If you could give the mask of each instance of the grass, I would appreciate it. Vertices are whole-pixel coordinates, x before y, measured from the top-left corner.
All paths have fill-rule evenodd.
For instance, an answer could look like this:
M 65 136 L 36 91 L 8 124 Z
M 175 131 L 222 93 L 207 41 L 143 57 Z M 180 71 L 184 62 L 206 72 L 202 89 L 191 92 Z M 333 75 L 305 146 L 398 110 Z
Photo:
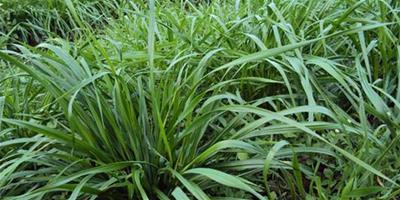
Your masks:
M 50 1 L 36 6 L 18 23 L 22 33 L 11 37 L 16 28 L 2 28 L 0 59 L 0 198 L 6 199 L 275 199 L 396 199 L 400 194 L 398 169 L 400 165 L 398 158 L 400 131 L 400 71 L 399 16 L 400 2 L 377 0 L 350 1 L 342 0 L 317 1 L 313 0 L 298 1 L 280 0 L 269 2 L 259 0 L 225 1 L 151 1 L 147 3 L 120 0 L 96 1 Z M 33 44 L 29 38 L 36 33 L 31 31 L 32 27 L 40 33 Z M 16 5 L 7 4 L 10 12 L 19 9 Z M 43 10 L 53 10 L 48 15 L 39 14 Z M 42 17 L 33 19 L 38 14 Z

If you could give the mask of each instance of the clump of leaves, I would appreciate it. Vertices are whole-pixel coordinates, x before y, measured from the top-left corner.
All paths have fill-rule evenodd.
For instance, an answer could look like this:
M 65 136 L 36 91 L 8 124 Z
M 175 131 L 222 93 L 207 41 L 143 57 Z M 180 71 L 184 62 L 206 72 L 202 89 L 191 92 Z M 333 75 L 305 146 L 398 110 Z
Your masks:
M 393 199 L 399 193 L 396 156 L 398 151 L 400 106 L 399 102 L 400 50 L 396 33 L 398 29 L 397 1 L 361 1 L 351 5 L 343 1 L 277 1 L 273 3 L 250 1 L 214 1 L 209 4 L 195 4 L 190 1 L 116 4 L 118 17 L 107 19 L 107 25 L 100 33 L 92 28 L 72 1 L 66 1 L 72 20 L 85 34 L 72 42 L 60 39 L 49 40 L 34 47 L 15 45 L 16 51 L 0 51 L 6 71 L 18 69 L 21 75 L 1 77 L 0 88 L 14 88 L 0 93 L 0 109 L 1 114 L 0 149 L 0 195 L 6 199 L 48 199 L 52 198 L 87 199 L 105 198 L 112 199 L 251 199 L 343 199 L 377 197 Z M 371 16 L 371 7 L 376 14 Z

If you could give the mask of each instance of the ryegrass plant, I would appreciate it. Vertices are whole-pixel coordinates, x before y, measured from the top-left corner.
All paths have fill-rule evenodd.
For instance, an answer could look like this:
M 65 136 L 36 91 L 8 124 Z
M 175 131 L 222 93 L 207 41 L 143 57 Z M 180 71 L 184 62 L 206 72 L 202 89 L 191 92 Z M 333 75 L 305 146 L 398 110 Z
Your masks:
M 0 52 L 0 107 L 0 197 L 7 199 L 256 199 L 358 199 L 371 198 L 394 199 L 400 194 L 398 170 L 400 103 L 399 2 L 378 0 L 350 1 L 341 0 L 269 1 L 153 1 L 147 3 L 130 1 L 104 1 L 105 7 L 65 0 L 69 27 L 60 28 L 64 31 L 80 30 L 79 37 L 51 38 L 34 47 L 24 44 L 5 43 L 8 48 Z M 51 28 L 42 25 L 43 30 L 51 32 Z M 38 26 L 47 21 L 38 19 Z

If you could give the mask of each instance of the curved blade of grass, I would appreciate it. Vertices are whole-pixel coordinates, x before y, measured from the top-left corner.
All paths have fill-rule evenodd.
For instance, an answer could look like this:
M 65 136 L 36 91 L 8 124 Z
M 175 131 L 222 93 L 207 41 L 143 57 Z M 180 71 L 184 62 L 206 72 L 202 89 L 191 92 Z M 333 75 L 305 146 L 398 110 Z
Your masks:
M 257 192 L 250 186 L 244 181 L 240 178 L 231 175 L 217 170 L 208 168 L 195 168 L 187 170 L 183 173 L 186 174 L 196 174 L 208 177 L 208 178 L 213 180 L 223 185 L 235 188 L 246 191 L 252 194 L 258 198 L 259 199 L 265 199 L 264 197 Z
M 190 200 L 190 199 L 184 192 L 180 187 L 177 187 L 173 190 L 172 195 L 176 200 Z
M 217 143 L 213 145 L 207 149 L 199 155 L 188 165 L 184 168 L 184 170 L 188 168 L 193 164 L 203 162 L 213 155 L 224 149 L 229 149 L 227 148 L 236 149 L 241 149 L 247 151 L 245 152 L 254 153 L 259 153 L 260 151 L 252 145 L 248 143 L 242 141 L 236 140 L 225 140 Z
M 76 187 L 73 191 L 71 195 L 68 199 L 69 200 L 74 200 L 78 199 L 78 198 L 80 194 L 82 189 L 86 184 L 94 175 L 89 175 L 85 177 L 82 180 Z
M 2 120 L 3 116 L 4 107 L 5 103 L 5 97 L 3 96 L 1 97 L 0 98 L 0 131 L 2 130 L 1 127 Z
M 195 199 L 202 200 L 210 200 L 210 199 L 198 185 L 190 181 L 185 178 L 179 173 L 172 169 L 169 169 L 170 172 L 171 170 L 172 175 L 176 177 L 186 188 L 188 190 L 197 198 Z
M 270 199 L 271 197 L 268 180 L 268 175 L 270 167 L 271 162 L 273 159 L 276 153 L 279 152 L 280 149 L 289 144 L 287 141 L 283 140 L 277 143 L 270 149 L 266 158 L 264 162 L 263 172 L 263 176 L 264 184 L 268 195 Z
M 143 200 L 149 200 L 149 199 L 141 183 L 140 176 L 140 171 L 138 170 L 137 169 L 134 173 L 134 179 L 138 189 L 140 193 Z

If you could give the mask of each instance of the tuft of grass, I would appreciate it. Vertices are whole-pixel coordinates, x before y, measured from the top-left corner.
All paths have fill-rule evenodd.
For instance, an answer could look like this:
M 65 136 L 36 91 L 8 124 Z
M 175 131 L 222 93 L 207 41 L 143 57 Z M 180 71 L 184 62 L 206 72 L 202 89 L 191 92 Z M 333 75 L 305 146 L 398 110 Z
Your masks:
M 329 0 L 325 1 L 310 0 L 300 1 L 278 0 L 273 2 L 258 0 L 232 1 L 155 1 L 141 2 L 116 0 L 79 2 L 67 0 L 37 4 L 16 23 L 27 24 L 35 29 L 24 28 L 25 32 L 14 39 L 10 38 L 15 30 L 1 29 L 0 76 L 0 198 L 5 199 L 268 199 L 360 199 L 371 198 L 394 199 L 399 195 L 398 159 L 400 132 L 400 85 L 399 2 L 378 0 L 364 1 Z M 31 46 L 27 38 L 35 36 L 37 29 L 40 33 L 39 45 Z M 7 4 L 10 13 L 20 8 L 14 4 Z M 57 14 L 39 14 L 52 9 Z

